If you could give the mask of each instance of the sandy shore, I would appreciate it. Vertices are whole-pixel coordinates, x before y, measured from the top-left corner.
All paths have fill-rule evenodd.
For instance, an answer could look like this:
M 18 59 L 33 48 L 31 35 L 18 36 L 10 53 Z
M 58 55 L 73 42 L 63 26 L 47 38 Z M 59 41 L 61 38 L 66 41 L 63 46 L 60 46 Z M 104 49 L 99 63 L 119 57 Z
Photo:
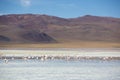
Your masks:
M 120 42 L 111 42 L 97 41 L 76 41 L 78 40 L 72 41 L 65 41 L 59 40 L 63 42 L 55 43 L 0 43 L 0 48 L 120 48 Z

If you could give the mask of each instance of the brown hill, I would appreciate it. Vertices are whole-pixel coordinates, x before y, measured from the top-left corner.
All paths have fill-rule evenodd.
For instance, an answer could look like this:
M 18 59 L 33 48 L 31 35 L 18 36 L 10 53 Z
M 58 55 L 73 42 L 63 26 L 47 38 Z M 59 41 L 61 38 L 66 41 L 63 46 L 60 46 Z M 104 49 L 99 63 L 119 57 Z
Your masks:
M 67 19 L 57 17 L 53 16 L 44 15 L 26 14 L 13 14 L 9 15 L 4 15 L 0 16 L 0 42 L 18 42 L 16 43 L 23 42 L 56 42 L 57 39 L 57 42 L 66 41 L 82 41 L 80 40 L 89 41 L 97 41 L 116 42 L 120 42 L 120 20 L 119 18 L 103 17 L 93 16 L 87 15 L 82 17 Z

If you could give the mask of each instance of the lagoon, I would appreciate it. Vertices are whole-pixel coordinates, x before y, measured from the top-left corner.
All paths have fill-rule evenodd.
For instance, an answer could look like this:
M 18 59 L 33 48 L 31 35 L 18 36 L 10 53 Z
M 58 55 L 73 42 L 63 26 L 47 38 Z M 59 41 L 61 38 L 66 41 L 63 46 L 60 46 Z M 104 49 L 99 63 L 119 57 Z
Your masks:
M 120 49 L 1 49 L 0 52 L 0 80 L 120 80 Z M 41 60 L 41 56 L 45 56 L 47 57 L 45 60 Z M 19 59 L 15 57 L 23 57 L 26 59 L 21 58 Z M 59 57 L 66 57 L 64 58 L 56 58 L 56 56 Z M 55 59 L 48 58 L 48 57 L 52 57 L 51 56 Z M 5 59 L 9 60 L 7 61 L 9 62 L 5 62 Z M 32 58 L 29 58 L 30 57 Z
M 3 60 L 0 60 L 0 80 L 120 80 L 120 60 L 112 60 L 108 61 L 100 60 L 79 60 L 75 61 L 73 60 L 69 61 L 63 60 L 49 60 L 43 61 L 32 59 L 24 61 L 26 60 L 17 59 L 19 60 L 10 60 L 9 63 L 5 64 Z

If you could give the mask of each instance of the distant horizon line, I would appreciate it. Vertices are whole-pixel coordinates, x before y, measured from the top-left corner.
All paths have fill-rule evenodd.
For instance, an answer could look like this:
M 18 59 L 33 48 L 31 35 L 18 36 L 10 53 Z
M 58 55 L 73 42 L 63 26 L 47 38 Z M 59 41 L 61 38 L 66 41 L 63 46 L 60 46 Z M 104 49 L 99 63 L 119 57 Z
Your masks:
M 107 16 L 97 15 L 87 14 L 79 16 L 73 17 L 65 17 L 54 15 L 46 14 L 34 13 L 9 13 L 5 14 L 0 14 L 0 16 L 11 15 L 41 15 L 52 16 L 56 17 L 69 19 L 70 18 L 77 18 L 81 17 L 88 16 L 100 17 L 113 18 L 120 18 L 120 17 L 111 16 Z

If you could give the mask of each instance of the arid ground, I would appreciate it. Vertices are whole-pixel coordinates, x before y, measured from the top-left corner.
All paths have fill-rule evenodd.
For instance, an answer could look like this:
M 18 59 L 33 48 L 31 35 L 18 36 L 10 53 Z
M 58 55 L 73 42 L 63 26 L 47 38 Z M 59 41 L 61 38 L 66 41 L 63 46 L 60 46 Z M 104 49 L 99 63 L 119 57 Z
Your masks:
M 29 44 L 25 43 L 15 44 L 16 43 L 12 44 L 14 43 L 5 44 L 7 43 L 2 43 L 0 44 L 0 48 L 120 48 L 120 43 L 114 42 L 101 42 L 93 41 L 89 42 L 85 41 L 77 41 L 73 42 L 69 42 L 55 43 L 37 43 L 31 44 L 33 43 Z

